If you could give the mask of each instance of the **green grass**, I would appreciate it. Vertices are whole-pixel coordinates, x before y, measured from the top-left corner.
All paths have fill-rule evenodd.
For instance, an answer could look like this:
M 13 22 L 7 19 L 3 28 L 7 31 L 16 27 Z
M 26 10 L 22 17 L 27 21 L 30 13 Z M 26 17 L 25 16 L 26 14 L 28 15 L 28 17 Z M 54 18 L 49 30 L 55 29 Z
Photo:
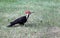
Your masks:
M 59 38 L 60 36 L 59 36 L 60 34 L 59 34 L 60 32 L 58 31 L 58 33 L 56 31 L 60 29 L 59 27 L 60 27 L 60 0 L 0 0 L 0 38 L 55 38 L 56 37 L 56 38 Z M 24 12 L 25 12 L 25 10 L 30 10 L 30 11 L 35 12 L 31 14 L 30 17 L 29 17 L 28 22 L 25 24 L 25 26 L 11 27 L 11 28 L 6 27 L 7 25 L 9 25 L 10 22 L 16 19 L 15 19 L 20 17 L 26 14 Z M 55 32 L 54 31 L 55 31 Z M 55 34 L 54 34 L 55 33 Z

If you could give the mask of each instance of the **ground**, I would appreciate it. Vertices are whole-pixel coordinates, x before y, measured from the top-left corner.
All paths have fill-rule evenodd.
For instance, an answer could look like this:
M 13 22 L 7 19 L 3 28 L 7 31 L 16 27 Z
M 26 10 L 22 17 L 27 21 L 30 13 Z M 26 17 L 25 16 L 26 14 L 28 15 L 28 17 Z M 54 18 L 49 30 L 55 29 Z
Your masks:
M 0 0 L 0 38 L 60 38 L 60 16 L 59 18 L 60 14 L 60 0 Z M 24 12 L 25 10 L 29 10 L 33 12 L 35 12 L 31 14 L 28 20 L 28 22 L 25 22 L 27 23 L 23 26 L 19 25 L 15 25 L 18 27 L 11 27 L 9 28 L 7 27 L 11 21 L 15 20 L 15 19 L 20 17 L 26 14 Z

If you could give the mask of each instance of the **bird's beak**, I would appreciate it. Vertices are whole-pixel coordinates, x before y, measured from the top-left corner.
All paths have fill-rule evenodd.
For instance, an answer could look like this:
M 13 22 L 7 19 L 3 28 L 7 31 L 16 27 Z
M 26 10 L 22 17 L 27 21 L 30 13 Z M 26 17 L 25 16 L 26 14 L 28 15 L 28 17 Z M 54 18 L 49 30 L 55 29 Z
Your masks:
M 31 13 L 36 13 L 32 11 Z
M 35 12 L 30 12 L 33 13 Z

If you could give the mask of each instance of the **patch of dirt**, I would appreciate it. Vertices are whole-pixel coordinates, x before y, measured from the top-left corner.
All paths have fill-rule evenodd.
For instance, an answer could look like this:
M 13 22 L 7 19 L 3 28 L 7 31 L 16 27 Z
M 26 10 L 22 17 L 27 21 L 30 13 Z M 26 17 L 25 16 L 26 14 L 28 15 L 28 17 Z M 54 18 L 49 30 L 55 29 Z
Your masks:
M 49 27 L 47 31 L 44 35 L 44 37 L 47 38 L 60 38 L 60 28 L 58 27 L 51 27 L 50 29 Z

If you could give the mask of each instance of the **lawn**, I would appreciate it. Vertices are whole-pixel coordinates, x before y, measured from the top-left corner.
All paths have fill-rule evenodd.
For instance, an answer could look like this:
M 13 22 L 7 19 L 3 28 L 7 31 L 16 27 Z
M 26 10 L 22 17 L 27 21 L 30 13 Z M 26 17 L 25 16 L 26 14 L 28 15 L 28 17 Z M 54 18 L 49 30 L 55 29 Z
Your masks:
M 0 0 L 0 38 L 60 38 L 60 0 Z M 15 20 L 15 19 L 20 17 L 26 14 L 24 12 L 27 10 L 31 10 L 29 11 L 35 12 L 31 14 L 28 20 L 28 22 L 26 22 L 24 26 L 16 25 L 17 26 L 19 27 L 11 27 L 9 28 L 7 27 L 11 21 Z

